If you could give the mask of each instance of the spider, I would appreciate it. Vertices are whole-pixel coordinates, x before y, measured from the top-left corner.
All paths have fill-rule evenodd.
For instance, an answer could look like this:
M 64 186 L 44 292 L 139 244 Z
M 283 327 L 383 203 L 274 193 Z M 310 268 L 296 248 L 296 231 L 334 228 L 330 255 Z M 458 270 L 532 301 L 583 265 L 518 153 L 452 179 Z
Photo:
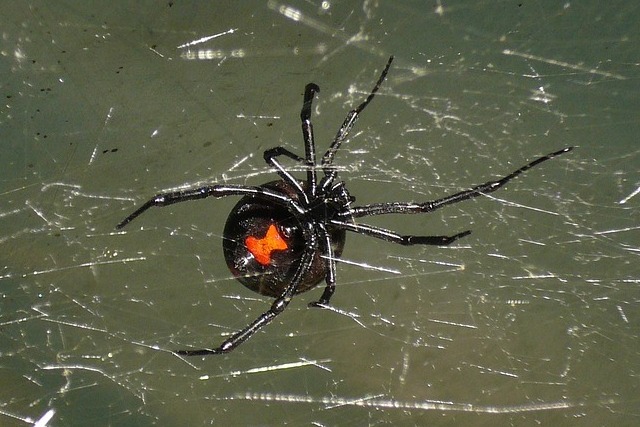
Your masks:
M 353 206 L 355 199 L 347 190 L 345 182 L 337 180 L 337 170 L 333 165 L 335 155 L 348 136 L 360 114 L 371 102 L 385 79 L 393 60 L 391 56 L 372 90 L 364 101 L 348 113 L 331 144 L 318 165 L 311 117 L 312 101 L 320 89 L 315 83 L 306 84 L 301 112 L 302 132 L 306 154 L 302 157 L 280 146 L 264 151 L 264 160 L 281 178 L 258 186 L 215 184 L 197 188 L 159 194 L 149 200 L 119 223 L 116 228 L 121 229 L 150 208 L 210 197 L 243 196 L 229 214 L 224 228 L 223 251 L 226 262 L 231 272 L 243 285 L 262 295 L 275 298 L 270 308 L 245 328 L 235 333 L 217 347 L 197 350 L 178 350 L 173 353 L 183 356 L 221 354 L 230 352 L 271 322 L 285 310 L 294 296 L 314 288 L 323 280 L 326 284 L 319 300 L 309 303 L 310 307 L 326 308 L 336 289 L 336 263 L 343 251 L 347 231 L 361 234 L 401 245 L 428 245 L 445 246 L 472 233 L 468 230 L 449 236 L 402 235 L 393 231 L 355 222 L 356 218 L 387 214 L 411 214 L 432 212 L 440 208 L 498 190 L 514 178 L 537 165 L 573 149 L 568 147 L 539 158 L 503 177 L 439 199 L 420 203 L 408 202 L 392 202 Z M 301 181 L 293 176 L 279 160 L 284 157 L 301 164 L 306 170 L 306 179 Z

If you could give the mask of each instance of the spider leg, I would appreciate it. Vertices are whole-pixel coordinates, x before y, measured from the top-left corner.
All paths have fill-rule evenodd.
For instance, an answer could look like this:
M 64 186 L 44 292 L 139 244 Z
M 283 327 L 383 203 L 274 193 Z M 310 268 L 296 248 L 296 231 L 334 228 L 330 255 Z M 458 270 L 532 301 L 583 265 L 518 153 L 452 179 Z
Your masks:
M 177 355 L 186 356 L 198 356 L 227 353 L 231 351 L 248 339 L 260 329 L 268 324 L 287 307 L 292 297 L 285 297 L 283 296 L 275 300 L 270 309 L 261 315 L 252 323 L 223 342 L 219 347 L 212 349 L 186 350 L 179 350 L 172 352 Z
M 317 177 L 315 169 L 316 161 L 315 144 L 313 130 L 313 126 L 311 122 L 311 112 L 312 102 L 315 95 L 320 90 L 318 86 L 313 83 L 306 84 L 303 104 L 300 115 L 305 149 L 305 159 L 292 152 L 282 147 L 277 147 L 264 151 L 264 160 L 271 166 L 277 169 L 277 173 L 286 181 L 294 185 L 300 194 L 304 195 L 305 200 L 308 204 L 308 197 L 297 179 L 294 178 L 279 162 L 276 157 L 283 155 L 297 162 L 305 164 L 307 168 L 307 187 L 311 197 L 315 195 L 316 189 Z
M 366 99 L 358 106 L 350 111 L 347 115 L 337 133 L 331 145 L 322 158 L 322 166 L 325 176 L 320 185 L 324 190 L 335 177 L 337 172 L 331 168 L 335 155 L 342 144 L 355 124 L 360 114 L 364 109 L 372 100 L 379 89 L 387 74 L 394 57 L 391 56 L 374 87 Z
M 285 169 L 277 159 L 277 157 L 282 156 L 288 157 L 293 160 L 300 163 L 306 164 L 305 159 L 290 151 L 283 147 L 279 146 L 266 150 L 263 155 L 265 162 L 276 169 L 281 178 L 295 187 L 300 195 L 304 198 L 305 203 L 308 204 L 309 200 L 307 195 L 298 180 Z
M 426 236 L 400 235 L 392 231 L 368 225 L 358 224 L 335 220 L 331 220 L 331 225 L 350 231 L 381 239 L 387 241 L 407 246 L 420 244 L 425 245 L 431 245 L 446 246 L 458 239 L 468 235 L 472 232 L 468 230 L 453 236 Z M 336 263 L 329 235 L 324 224 L 318 224 L 321 228 L 321 246 L 327 266 L 326 280 L 326 286 L 322 295 L 318 301 L 309 303 L 309 307 L 323 308 L 329 304 L 331 298 L 335 292 L 336 284 Z
M 323 223 L 317 224 L 320 228 L 321 243 L 320 241 L 321 248 L 326 264 L 326 268 L 327 272 L 325 278 L 326 286 L 319 300 L 308 304 L 309 307 L 314 307 L 323 308 L 323 306 L 328 305 L 331 298 L 335 292 L 336 284 L 336 263 L 330 235 Z
M 299 212 L 303 212 L 302 207 L 298 205 L 295 201 L 282 194 L 260 187 L 253 187 L 234 185 L 211 185 L 193 189 L 158 194 L 146 202 L 139 208 L 116 225 L 116 229 L 121 229 L 151 207 L 162 207 L 182 202 L 210 197 L 214 197 L 218 198 L 233 195 L 259 195 L 288 206 Z
M 267 163 L 270 163 L 276 157 L 284 155 L 297 162 L 304 164 L 305 160 L 301 157 L 287 149 L 283 147 L 279 146 L 266 150 L 264 153 L 264 158 Z
M 446 246 L 461 238 L 471 234 L 470 229 L 452 236 L 443 235 L 434 236 L 401 235 L 395 232 L 385 229 L 364 224 L 358 224 L 350 222 L 346 222 L 337 220 L 331 220 L 331 224 L 338 227 L 346 230 L 376 238 L 405 246 L 416 245 Z
M 313 231 L 313 225 L 309 222 L 303 230 L 303 233 L 307 239 L 307 246 L 302 254 L 300 262 L 291 282 L 280 296 L 272 304 L 269 310 L 262 314 L 248 326 L 233 335 L 222 343 L 219 347 L 211 349 L 189 350 L 178 350 L 173 353 L 183 356 L 193 356 L 217 354 L 222 354 L 230 352 L 252 336 L 260 329 L 270 323 L 273 319 L 284 311 L 295 294 L 298 287 L 304 278 L 311 266 L 318 242 Z
M 309 189 L 311 197 L 315 196 L 316 190 L 317 177 L 315 168 L 316 164 L 316 159 L 315 144 L 313 130 L 313 126 L 311 120 L 311 112 L 312 102 L 316 92 L 320 91 L 319 87 L 313 83 L 306 84 L 303 104 L 300 116 L 302 124 L 302 130 L 304 142 L 306 163 L 308 167 L 307 172 L 307 188 Z
M 564 153 L 571 151 L 574 147 L 567 147 L 560 150 L 538 158 L 500 179 L 486 182 L 464 191 L 435 200 L 421 203 L 414 203 L 396 202 L 371 204 L 352 208 L 339 213 L 339 217 L 355 218 L 374 215 L 389 214 L 403 214 L 426 213 L 434 211 L 442 207 L 493 192 L 497 190 L 519 175 L 541 163 Z

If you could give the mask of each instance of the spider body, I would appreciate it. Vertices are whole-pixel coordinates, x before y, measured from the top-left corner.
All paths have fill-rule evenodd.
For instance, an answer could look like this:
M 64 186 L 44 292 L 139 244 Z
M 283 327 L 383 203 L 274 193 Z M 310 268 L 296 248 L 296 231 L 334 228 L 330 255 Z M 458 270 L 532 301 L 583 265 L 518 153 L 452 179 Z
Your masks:
M 377 203 L 360 206 L 352 206 L 356 199 L 349 194 L 344 182 L 337 180 L 337 171 L 333 165 L 334 157 L 365 107 L 371 102 L 385 78 L 392 62 L 391 57 L 367 98 L 348 113 L 327 151 L 318 163 L 311 119 L 311 106 L 319 87 L 312 82 L 306 86 L 300 115 L 305 152 L 304 158 L 280 146 L 264 151 L 265 162 L 275 170 L 281 179 L 257 186 L 214 184 L 192 189 L 159 194 L 149 200 L 115 227 L 121 229 L 151 207 L 162 207 L 182 202 L 212 197 L 241 196 L 240 200 L 232 210 L 225 225 L 223 247 L 226 262 L 233 275 L 249 289 L 275 299 L 270 308 L 246 327 L 234 334 L 217 347 L 198 350 L 180 350 L 173 353 L 186 356 L 229 353 L 284 311 L 294 296 L 311 289 L 324 280 L 325 288 L 319 299 L 309 304 L 313 307 L 326 307 L 335 291 L 336 279 L 336 260 L 342 255 L 347 231 L 361 234 L 401 245 L 447 245 L 469 234 L 468 230 L 449 236 L 402 235 L 390 230 L 359 223 L 356 218 L 376 215 L 428 213 L 446 206 L 496 191 L 517 176 L 541 163 L 573 149 L 568 147 L 538 158 L 503 177 L 439 199 L 420 203 L 410 202 Z M 283 157 L 302 165 L 306 173 L 306 179 L 298 180 L 279 161 Z
M 299 209 L 289 210 L 286 205 L 275 203 L 259 196 L 244 196 L 230 212 L 224 228 L 223 251 L 227 266 L 235 277 L 248 288 L 262 295 L 277 298 L 286 288 L 295 273 L 297 263 L 307 246 L 302 230 L 301 222 L 313 222 L 328 217 L 335 216 L 336 207 L 320 205 L 317 201 L 315 206 L 304 207 L 304 202 L 293 185 L 282 180 L 262 184 L 261 188 L 271 190 L 291 199 L 298 205 Z M 310 265 L 294 294 L 305 292 L 317 286 L 326 276 L 327 263 L 321 256 L 321 252 L 316 250 Z M 347 231 L 330 225 L 327 229 L 332 245 L 332 249 L 335 257 L 340 257 L 344 247 Z M 318 235 L 318 230 L 314 229 L 314 233 Z

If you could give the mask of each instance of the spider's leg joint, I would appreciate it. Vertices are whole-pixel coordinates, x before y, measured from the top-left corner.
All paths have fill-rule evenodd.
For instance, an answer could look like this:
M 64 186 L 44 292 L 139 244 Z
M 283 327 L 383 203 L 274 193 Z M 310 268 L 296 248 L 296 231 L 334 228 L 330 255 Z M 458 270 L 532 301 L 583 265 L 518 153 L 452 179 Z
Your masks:
M 310 121 L 311 113 L 311 107 L 313 99 L 316 93 L 318 93 L 320 90 L 319 86 L 314 83 L 310 83 L 305 86 L 305 90 L 302 110 L 301 111 L 301 119 L 304 123 Z
M 280 298 L 275 301 L 272 305 L 271 307 L 271 311 L 275 315 L 281 313 L 286 308 L 289 303 L 291 299 L 290 297 L 286 297 L 284 298 Z
M 314 83 L 308 83 L 305 88 L 305 92 L 308 93 L 312 94 L 320 92 L 320 89 L 318 85 Z

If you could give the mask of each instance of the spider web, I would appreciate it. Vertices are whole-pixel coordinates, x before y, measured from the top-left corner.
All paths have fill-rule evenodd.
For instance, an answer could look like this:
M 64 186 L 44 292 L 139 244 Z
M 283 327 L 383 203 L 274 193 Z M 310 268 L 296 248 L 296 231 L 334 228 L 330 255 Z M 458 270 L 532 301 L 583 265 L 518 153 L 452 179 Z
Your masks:
M 0 424 L 5 425 L 470 425 L 636 425 L 638 420 L 640 240 L 638 236 L 640 104 L 637 95 L 639 6 L 634 2 L 467 2 L 442 0 L 434 2 L 267 2 L 258 6 L 197 2 L 14 2 L 3 6 L 0 60 L 2 64 L 0 232 Z M 337 156 L 336 165 L 358 203 L 434 199 L 504 175 L 540 155 L 574 144 L 577 149 L 537 167 L 496 193 L 425 215 L 365 218 L 361 221 L 410 234 L 451 234 L 471 229 L 474 233 L 450 247 L 401 247 L 350 233 L 338 271 L 338 286 L 331 310 L 308 310 L 305 303 L 318 298 L 321 288 L 299 296 L 277 320 L 231 354 L 219 357 L 181 359 L 169 350 L 216 345 L 262 313 L 271 301 L 240 286 L 227 270 L 221 252 L 221 233 L 227 214 L 237 199 L 207 200 L 151 210 L 120 233 L 113 226 L 156 192 L 217 182 L 257 185 L 275 178 L 262 161 L 262 151 L 278 144 L 302 154 L 299 114 L 304 84 L 315 81 L 322 89 L 312 111 L 319 153 L 327 147 L 348 110 L 367 95 L 390 53 L 397 57 L 386 81 Z

